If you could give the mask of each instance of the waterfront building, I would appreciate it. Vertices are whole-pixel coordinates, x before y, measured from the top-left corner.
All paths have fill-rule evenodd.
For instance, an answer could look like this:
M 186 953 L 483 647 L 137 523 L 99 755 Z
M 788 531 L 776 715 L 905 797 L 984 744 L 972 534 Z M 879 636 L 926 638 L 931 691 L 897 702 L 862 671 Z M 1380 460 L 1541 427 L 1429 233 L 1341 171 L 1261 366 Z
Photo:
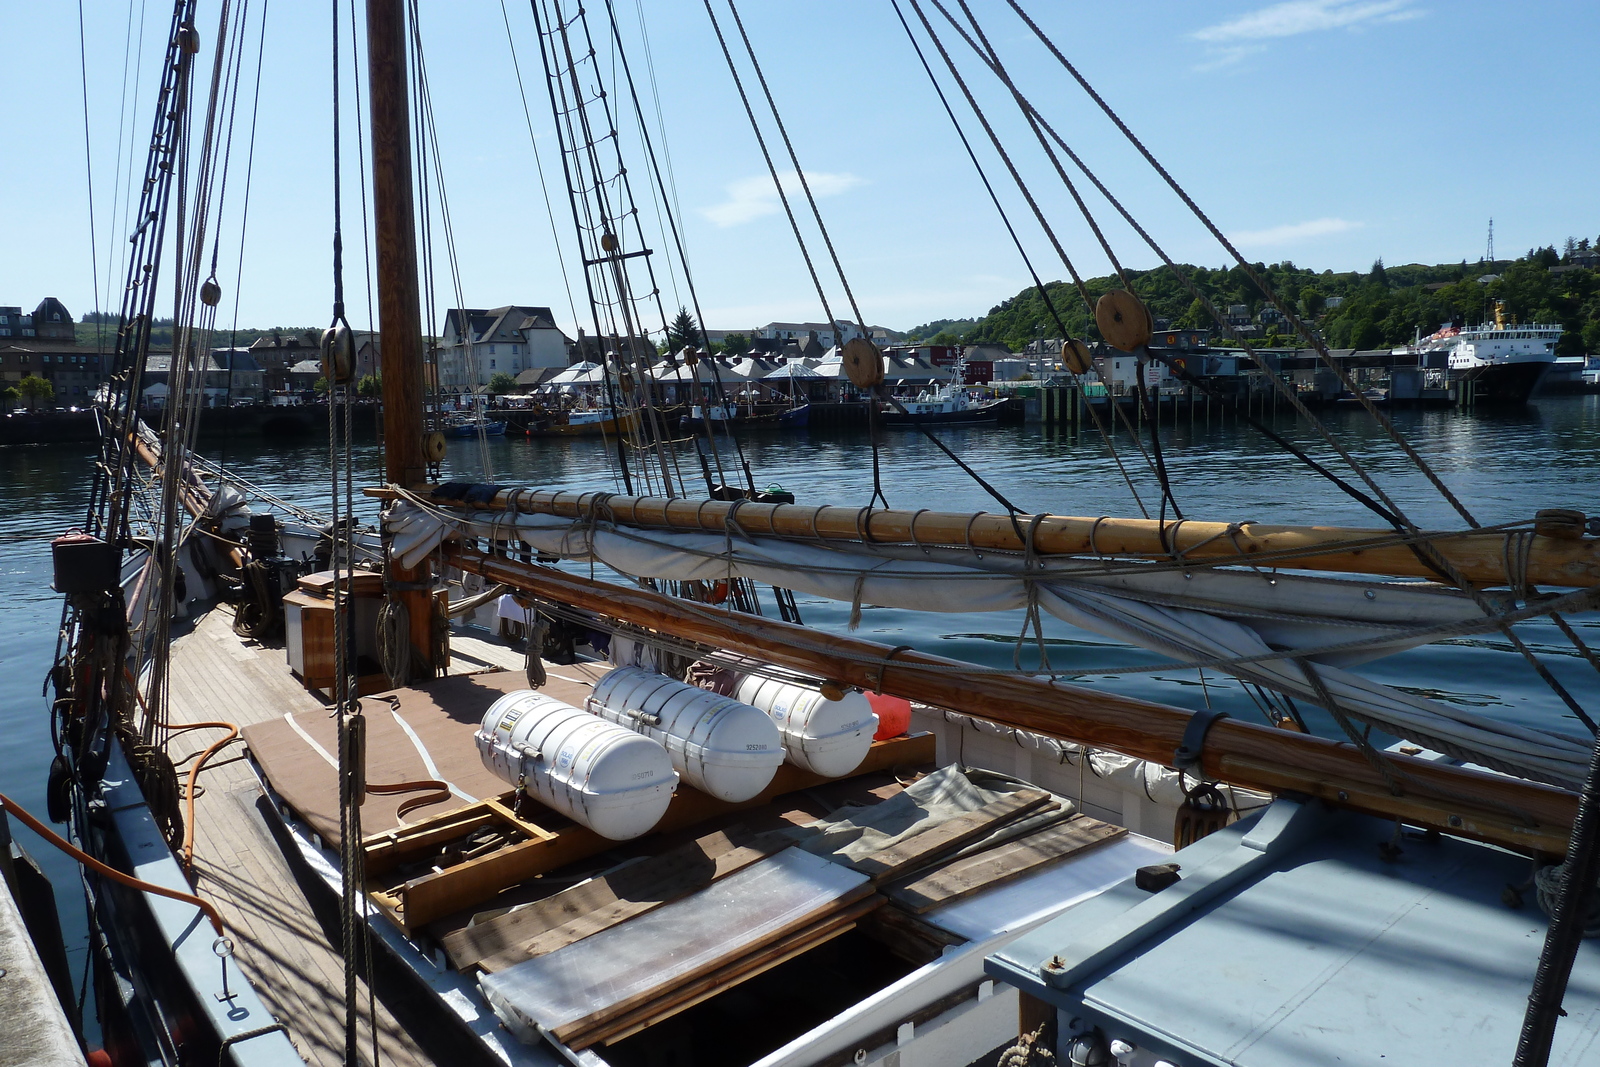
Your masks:
M 203 407 L 227 406 L 231 403 L 257 403 L 263 400 L 264 374 L 254 359 L 251 348 L 218 348 L 207 353 L 202 382 Z M 167 400 L 172 358 L 170 354 L 152 355 L 148 359 L 143 380 L 143 398 L 153 406 L 160 406 Z
M 528 369 L 565 368 L 571 364 L 572 343 L 556 325 L 549 307 L 509 305 L 493 309 L 448 309 L 438 352 L 439 388 L 445 392 L 467 392 L 487 384 L 497 373 L 515 376 Z

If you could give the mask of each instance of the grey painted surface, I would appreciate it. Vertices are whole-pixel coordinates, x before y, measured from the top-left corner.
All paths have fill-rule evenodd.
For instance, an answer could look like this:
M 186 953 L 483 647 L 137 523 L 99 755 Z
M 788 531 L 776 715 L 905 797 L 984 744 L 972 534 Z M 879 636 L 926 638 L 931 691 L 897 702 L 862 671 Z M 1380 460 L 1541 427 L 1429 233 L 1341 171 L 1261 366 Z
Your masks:
M 85 1062 L 13 899 L 4 882 L 0 880 L 0 1021 L 0 1067 L 55 1067 L 59 1065 L 81 1065 Z
M 1439 1063 L 1498 1066 L 1510 1063 L 1548 920 L 1535 906 L 1511 911 L 1499 900 L 1503 886 L 1527 879 L 1530 861 L 1497 849 L 1454 839 L 1406 836 L 1398 862 L 1384 862 L 1376 846 L 1392 837 L 1393 824 L 1356 815 L 1321 813 L 1296 828 L 1297 818 L 1235 826 L 1175 854 L 1186 880 L 1153 896 L 1125 883 L 1054 920 L 989 960 L 989 972 L 1057 1005 L 1065 1022 L 1077 1019 L 1138 1047 L 1143 1058 L 1234 1067 L 1298 1067 L 1309 1064 Z M 1587 941 L 1579 952 L 1550 1064 L 1600 1063 L 1600 943 Z M 1229 883 L 1206 894 L 1197 886 L 1162 902 L 1187 882 Z

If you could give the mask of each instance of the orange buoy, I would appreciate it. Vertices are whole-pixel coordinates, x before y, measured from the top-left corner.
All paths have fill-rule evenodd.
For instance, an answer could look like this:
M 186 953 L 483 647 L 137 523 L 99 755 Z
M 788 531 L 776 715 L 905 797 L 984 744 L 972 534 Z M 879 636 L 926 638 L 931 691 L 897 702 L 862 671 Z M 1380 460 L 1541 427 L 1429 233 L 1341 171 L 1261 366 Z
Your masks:
M 900 736 L 906 733 L 910 726 L 911 708 L 910 702 L 904 698 L 868 691 L 865 694 L 874 711 L 879 716 L 879 727 L 874 736 L 874 740 L 884 740 Z

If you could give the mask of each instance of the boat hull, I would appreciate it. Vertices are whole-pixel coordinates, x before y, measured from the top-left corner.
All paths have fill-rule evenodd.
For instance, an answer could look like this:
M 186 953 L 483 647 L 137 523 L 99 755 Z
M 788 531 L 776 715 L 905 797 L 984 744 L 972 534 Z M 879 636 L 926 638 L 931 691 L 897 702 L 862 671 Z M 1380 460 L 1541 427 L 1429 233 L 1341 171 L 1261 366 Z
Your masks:
M 630 414 L 619 417 L 574 425 L 566 424 L 553 424 L 540 427 L 530 427 L 527 432 L 529 437 L 540 438 L 562 438 L 599 436 L 603 434 L 616 434 L 630 432 L 635 424 L 636 416 Z
M 880 417 L 883 425 L 891 427 L 910 427 L 918 425 L 977 425 L 998 423 L 1006 403 L 1003 398 L 971 407 L 964 410 L 932 413 L 917 415 L 903 414 L 897 411 L 883 411 Z
M 478 436 L 480 431 L 487 436 L 503 436 L 506 431 L 506 424 L 502 422 L 490 422 L 481 426 L 475 425 L 454 426 L 444 429 L 445 436 L 456 439 L 468 439 Z
M 1493 405 L 1509 406 L 1525 404 L 1553 366 L 1550 361 L 1525 361 L 1490 365 L 1452 373 L 1451 377 L 1467 394 L 1462 400 L 1478 406 Z

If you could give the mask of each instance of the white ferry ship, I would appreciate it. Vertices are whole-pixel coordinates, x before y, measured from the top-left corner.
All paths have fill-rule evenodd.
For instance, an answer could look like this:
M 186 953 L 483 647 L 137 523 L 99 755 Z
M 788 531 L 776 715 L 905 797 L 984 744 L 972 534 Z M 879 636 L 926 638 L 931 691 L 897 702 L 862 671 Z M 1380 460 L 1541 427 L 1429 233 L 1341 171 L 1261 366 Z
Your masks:
M 1556 344 L 1565 328 L 1560 324 L 1523 324 L 1506 321 L 1503 303 L 1497 303 L 1494 322 L 1468 329 L 1448 325 L 1413 346 L 1420 365 L 1437 365 L 1426 357 L 1442 353 L 1449 382 L 1469 383 L 1475 403 L 1525 403 L 1556 361 Z

